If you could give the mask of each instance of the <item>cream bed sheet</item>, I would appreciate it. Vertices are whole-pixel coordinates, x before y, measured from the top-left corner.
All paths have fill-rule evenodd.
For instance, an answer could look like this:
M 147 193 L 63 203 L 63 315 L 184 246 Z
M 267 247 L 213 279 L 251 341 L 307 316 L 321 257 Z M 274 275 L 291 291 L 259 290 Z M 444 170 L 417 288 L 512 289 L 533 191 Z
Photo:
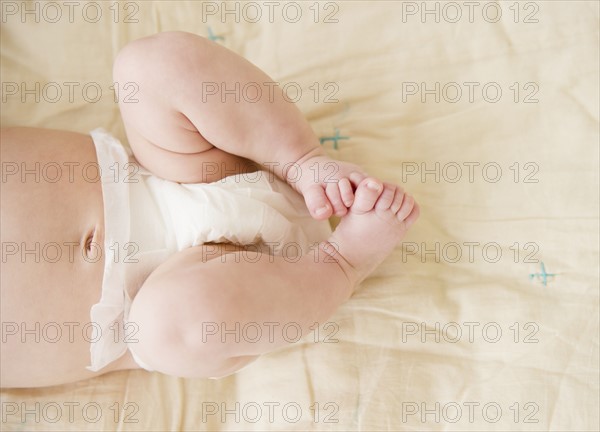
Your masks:
M 318 344 L 311 334 L 296 344 L 264 357 L 237 374 L 222 380 L 183 380 L 143 371 L 119 372 L 71 385 L 40 389 L 2 391 L 2 429 L 9 430 L 473 430 L 599 430 L 598 243 L 599 80 L 598 3 L 558 1 L 510 2 L 274 2 L 100 2 L 101 17 L 91 2 L 45 3 L 3 1 L 1 30 L 2 126 L 20 125 L 89 131 L 100 125 L 125 140 L 111 85 L 111 65 L 117 51 L 131 40 L 161 31 L 184 30 L 208 37 L 251 60 L 288 89 L 291 99 L 301 87 L 299 106 L 333 157 L 362 164 L 374 175 L 407 185 L 422 205 L 422 217 L 401 246 L 321 328 Z M 22 8 L 39 8 L 39 24 L 34 13 L 21 17 Z M 34 88 L 39 83 L 39 104 L 24 90 Z

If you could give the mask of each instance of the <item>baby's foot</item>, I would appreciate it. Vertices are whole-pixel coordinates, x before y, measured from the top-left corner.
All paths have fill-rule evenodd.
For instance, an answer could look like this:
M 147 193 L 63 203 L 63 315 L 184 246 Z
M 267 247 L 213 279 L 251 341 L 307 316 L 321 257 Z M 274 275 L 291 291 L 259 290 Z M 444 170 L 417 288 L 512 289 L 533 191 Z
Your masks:
M 291 185 L 303 195 L 308 209 L 312 217 L 318 220 L 324 220 L 333 215 L 341 217 L 346 215 L 354 200 L 354 191 L 358 185 L 366 176 L 362 169 L 357 165 L 346 162 L 335 160 L 325 155 L 318 155 L 310 157 L 298 162 L 298 170 L 291 175 L 297 180 Z
M 347 272 L 357 284 L 373 271 L 393 250 L 402 239 L 410 226 L 415 222 L 419 215 L 420 211 L 419 207 L 412 196 L 405 194 L 401 187 L 371 178 L 366 178 L 359 185 L 356 191 L 354 201 L 347 215 L 343 217 L 329 241 L 343 258 L 341 265 L 349 268 Z

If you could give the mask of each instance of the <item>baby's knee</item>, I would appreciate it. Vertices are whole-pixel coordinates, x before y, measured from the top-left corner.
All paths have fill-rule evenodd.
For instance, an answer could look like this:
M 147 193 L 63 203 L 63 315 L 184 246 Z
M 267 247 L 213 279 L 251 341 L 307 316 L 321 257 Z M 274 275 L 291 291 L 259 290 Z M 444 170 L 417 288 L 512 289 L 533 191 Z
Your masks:
M 189 66 L 189 62 L 193 60 L 191 54 L 209 43 L 207 39 L 190 33 L 177 31 L 159 33 L 130 42 L 121 49 L 114 61 L 113 68 L 113 76 L 116 81 L 126 82 L 126 80 L 144 80 L 156 85 L 158 79 L 172 79 L 172 75 L 164 75 L 173 72 L 185 73 Z
M 129 349 L 143 368 L 157 371 L 170 375 L 182 377 L 219 377 L 231 374 L 255 359 L 257 357 L 241 355 L 233 339 L 224 341 L 212 335 L 212 329 L 215 323 L 227 321 L 230 308 L 225 305 L 216 305 L 210 295 L 202 296 L 203 289 L 199 288 L 193 298 L 187 298 L 177 293 L 177 278 L 169 279 L 169 271 L 160 277 L 151 279 L 144 284 L 133 301 L 128 321 L 134 324 L 137 330 L 135 340 L 129 343 Z

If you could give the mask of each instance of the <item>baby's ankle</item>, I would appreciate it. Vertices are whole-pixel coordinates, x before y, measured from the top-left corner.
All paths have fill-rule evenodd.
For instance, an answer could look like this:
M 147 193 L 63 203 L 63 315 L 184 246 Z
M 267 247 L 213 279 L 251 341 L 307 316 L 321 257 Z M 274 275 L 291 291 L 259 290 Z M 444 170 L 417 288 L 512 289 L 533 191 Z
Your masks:
M 326 151 L 318 144 L 309 151 L 305 153 L 295 161 L 295 165 L 300 166 L 305 165 L 309 161 L 316 158 L 325 158 L 330 159 L 328 158 Z
M 328 240 L 321 242 L 318 246 L 320 254 L 324 254 L 323 262 L 335 264 L 339 267 L 346 277 L 350 291 L 350 297 L 353 293 L 358 285 L 364 278 L 360 276 L 358 270 L 344 257 L 340 251 L 340 246 L 333 234 Z

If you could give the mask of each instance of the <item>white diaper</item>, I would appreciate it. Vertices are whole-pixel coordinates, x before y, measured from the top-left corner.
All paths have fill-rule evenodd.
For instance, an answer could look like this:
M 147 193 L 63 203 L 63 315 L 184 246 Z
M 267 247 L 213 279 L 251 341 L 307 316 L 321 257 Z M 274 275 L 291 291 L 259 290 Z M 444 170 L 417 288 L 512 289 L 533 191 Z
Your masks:
M 121 143 L 101 128 L 91 132 L 96 149 L 100 169 L 104 204 L 105 234 L 104 254 L 105 260 L 101 300 L 91 308 L 91 320 L 96 330 L 91 345 L 91 365 L 88 370 L 98 371 L 127 352 L 128 344 L 135 341 L 135 324 L 127 322 L 132 298 L 151 272 L 171 255 L 186 248 L 209 242 L 227 242 L 245 245 L 252 244 L 263 252 L 289 256 L 306 253 L 312 245 L 329 237 L 331 230 L 327 221 L 315 221 L 309 214 L 302 197 L 290 188 L 286 183 L 264 171 L 230 176 L 214 183 L 182 184 L 167 181 L 154 176 L 139 166 Z

